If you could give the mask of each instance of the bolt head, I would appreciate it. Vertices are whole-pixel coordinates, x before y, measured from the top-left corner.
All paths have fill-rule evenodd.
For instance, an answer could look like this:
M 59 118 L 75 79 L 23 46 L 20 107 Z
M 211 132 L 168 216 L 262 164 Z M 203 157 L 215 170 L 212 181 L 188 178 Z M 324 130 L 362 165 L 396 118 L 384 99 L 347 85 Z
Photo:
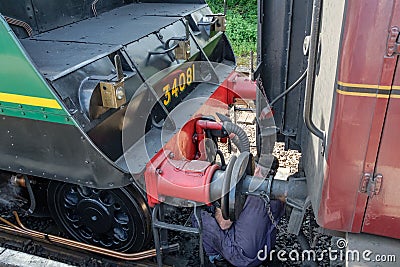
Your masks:
M 118 87 L 116 90 L 116 96 L 118 100 L 121 100 L 125 98 L 125 93 L 123 88 L 122 87 Z

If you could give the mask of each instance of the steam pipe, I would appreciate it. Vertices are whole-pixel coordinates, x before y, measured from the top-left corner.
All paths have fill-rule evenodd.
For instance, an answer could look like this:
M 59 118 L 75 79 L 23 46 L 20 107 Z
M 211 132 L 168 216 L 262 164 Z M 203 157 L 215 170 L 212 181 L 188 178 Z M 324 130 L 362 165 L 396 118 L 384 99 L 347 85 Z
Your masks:
M 307 74 L 305 94 L 304 107 L 304 111 L 303 115 L 306 126 L 310 131 L 313 134 L 322 140 L 324 140 L 325 134 L 313 123 L 312 118 L 313 96 L 315 85 L 315 75 L 317 56 L 318 52 L 319 36 L 320 19 L 321 11 L 321 4 L 322 0 L 313 0 L 313 6 L 310 39 L 309 56 L 308 61 Z

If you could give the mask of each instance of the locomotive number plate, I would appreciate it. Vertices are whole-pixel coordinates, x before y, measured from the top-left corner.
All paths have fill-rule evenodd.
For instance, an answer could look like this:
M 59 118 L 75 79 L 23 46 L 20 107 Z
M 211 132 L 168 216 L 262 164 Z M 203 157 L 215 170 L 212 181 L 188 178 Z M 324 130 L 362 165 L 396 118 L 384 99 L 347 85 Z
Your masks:
M 195 65 L 193 64 L 185 70 L 182 70 L 182 72 L 172 79 L 171 77 L 171 83 L 167 84 L 163 87 L 164 97 L 163 103 L 166 107 L 167 106 L 171 103 L 173 98 L 178 98 L 180 94 L 180 93 L 184 92 L 186 88 L 192 84 L 195 80 Z

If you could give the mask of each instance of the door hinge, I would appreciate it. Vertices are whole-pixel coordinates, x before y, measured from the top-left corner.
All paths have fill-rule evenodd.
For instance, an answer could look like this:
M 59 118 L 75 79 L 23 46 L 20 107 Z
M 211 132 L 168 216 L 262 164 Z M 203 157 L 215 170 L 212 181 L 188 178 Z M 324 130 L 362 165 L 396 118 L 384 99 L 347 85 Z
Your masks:
M 370 173 L 365 173 L 363 176 L 363 177 L 360 190 L 361 193 L 365 193 L 369 195 L 371 197 L 375 195 L 379 194 L 381 188 L 383 177 L 381 174 L 378 174 L 374 176 Z
M 398 27 L 397 26 L 393 26 L 389 31 L 388 39 L 387 44 L 387 52 L 386 50 L 387 56 L 391 57 L 395 55 L 399 55 L 400 53 L 400 45 L 397 41 L 400 31 Z

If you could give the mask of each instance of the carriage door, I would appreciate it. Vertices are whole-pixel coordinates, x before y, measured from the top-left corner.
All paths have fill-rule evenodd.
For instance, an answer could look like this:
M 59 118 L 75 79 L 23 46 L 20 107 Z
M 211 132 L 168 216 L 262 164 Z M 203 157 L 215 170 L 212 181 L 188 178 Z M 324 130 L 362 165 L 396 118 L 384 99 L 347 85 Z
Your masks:
M 386 98 L 387 102 L 386 109 L 381 110 L 386 113 L 375 165 L 374 174 L 365 173 L 363 181 L 361 185 L 360 190 L 369 195 L 363 223 L 362 231 L 368 233 L 396 238 L 400 238 L 400 136 L 400 66 L 397 64 L 400 51 L 400 44 L 398 47 L 400 24 L 400 1 L 396 1 L 393 12 L 392 23 L 389 29 L 389 34 L 387 42 L 387 52 L 381 78 L 381 84 L 389 84 L 389 86 L 382 86 L 382 90 L 388 90 Z M 379 140 L 379 136 L 370 136 Z

